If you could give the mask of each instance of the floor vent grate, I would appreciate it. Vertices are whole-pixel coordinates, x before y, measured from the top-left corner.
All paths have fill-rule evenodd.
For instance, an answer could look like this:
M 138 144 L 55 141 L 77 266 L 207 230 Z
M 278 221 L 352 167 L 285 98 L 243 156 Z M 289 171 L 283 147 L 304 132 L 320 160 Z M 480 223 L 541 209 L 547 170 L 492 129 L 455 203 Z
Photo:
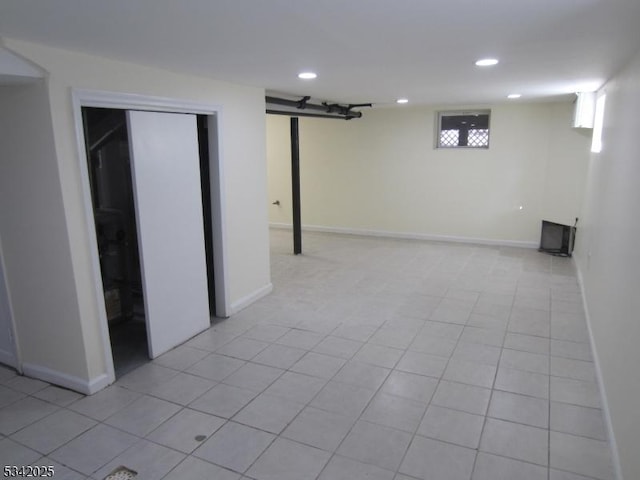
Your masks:
M 123 466 L 120 466 L 110 473 L 104 480 L 129 480 L 135 478 L 138 473 Z

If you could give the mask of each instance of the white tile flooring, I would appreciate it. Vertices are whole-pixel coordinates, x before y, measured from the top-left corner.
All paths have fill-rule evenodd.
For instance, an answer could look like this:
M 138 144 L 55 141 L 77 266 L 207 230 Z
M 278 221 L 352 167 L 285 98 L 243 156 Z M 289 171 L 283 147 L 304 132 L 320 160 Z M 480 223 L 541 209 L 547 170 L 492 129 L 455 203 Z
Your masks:
M 522 249 L 433 243 L 304 233 L 304 256 L 292 256 L 289 231 L 272 231 L 273 294 L 163 356 L 129 374 L 95 396 L 87 397 L 0 369 L 0 458 L 3 465 L 55 465 L 57 480 L 101 479 L 122 464 L 139 472 L 138 479 L 303 480 L 608 480 L 614 478 L 579 290 L 571 260 Z

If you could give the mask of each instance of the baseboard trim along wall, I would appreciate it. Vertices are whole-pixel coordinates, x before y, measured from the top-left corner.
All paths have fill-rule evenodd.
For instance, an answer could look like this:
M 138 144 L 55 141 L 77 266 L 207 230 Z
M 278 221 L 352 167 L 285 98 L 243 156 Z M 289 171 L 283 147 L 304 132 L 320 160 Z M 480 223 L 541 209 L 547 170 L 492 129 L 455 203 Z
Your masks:
M 441 235 L 404 232 L 397 232 L 376 230 L 356 229 L 341 227 L 334 227 L 311 225 L 303 225 L 302 229 L 306 231 L 315 232 L 335 233 L 349 235 L 368 236 L 397 239 L 420 240 L 442 242 L 447 242 L 469 244 L 493 246 L 517 247 L 524 248 L 538 248 L 539 244 L 531 241 L 503 240 Z M 270 223 L 270 228 L 283 229 L 292 229 L 292 225 L 283 223 Z
M 15 355 L 11 352 L 6 351 L 4 350 L 0 350 L 0 363 L 17 369 L 18 365 Z
M 273 288 L 273 283 L 268 283 L 268 284 L 245 296 L 239 299 L 231 304 L 231 310 L 230 314 L 232 315 L 238 312 L 247 307 L 256 301 L 272 292 Z
M 23 363 L 23 371 L 25 375 L 34 378 L 48 382 L 52 384 L 70 389 L 86 395 L 90 395 L 106 387 L 112 382 L 106 373 L 99 376 L 91 380 L 87 380 L 60 372 L 38 365 Z
M 591 319 L 586 299 L 586 294 L 584 286 L 583 276 L 575 257 L 575 252 L 573 260 L 576 269 L 585 315 L 590 344 L 596 373 L 596 379 L 600 394 L 600 399 L 609 443 L 612 455 L 612 463 L 614 468 L 616 480 L 623 480 L 622 470 L 616 441 L 611 418 L 608 402 L 603 380 L 598 354 L 595 345 L 591 325 Z

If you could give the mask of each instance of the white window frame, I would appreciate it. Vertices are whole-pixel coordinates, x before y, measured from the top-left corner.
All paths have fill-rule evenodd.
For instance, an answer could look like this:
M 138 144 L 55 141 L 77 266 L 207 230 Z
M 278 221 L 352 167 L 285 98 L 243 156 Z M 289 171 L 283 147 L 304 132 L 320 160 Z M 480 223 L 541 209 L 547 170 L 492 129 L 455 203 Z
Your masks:
M 483 149 L 485 150 L 490 148 L 491 126 L 491 109 L 475 109 L 473 110 L 463 110 L 441 111 L 437 112 L 435 129 L 436 127 L 435 136 L 435 148 L 444 150 L 451 149 L 470 149 L 474 150 Z M 478 146 L 460 145 L 442 145 L 441 141 L 442 123 L 443 117 L 462 116 L 472 116 L 474 115 L 488 115 L 488 124 L 487 128 L 488 132 L 487 145 Z

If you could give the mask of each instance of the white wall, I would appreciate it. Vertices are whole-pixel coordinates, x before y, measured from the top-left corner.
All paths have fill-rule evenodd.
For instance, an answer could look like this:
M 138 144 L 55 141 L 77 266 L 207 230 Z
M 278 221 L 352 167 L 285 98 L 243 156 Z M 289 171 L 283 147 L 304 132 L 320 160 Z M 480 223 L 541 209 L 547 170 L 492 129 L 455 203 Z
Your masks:
M 58 175 L 46 85 L 41 82 L 33 85 L 0 87 L 0 143 L 2 150 L 0 181 L 0 233 L 8 285 L 18 337 L 27 340 L 21 345 L 24 361 L 30 364 L 43 365 L 75 377 L 87 378 L 87 362 L 81 361 L 71 364 L 66 357 L 83 360 L 85 356 L 76 298 L 69 240 L 62 201 L 62 193 Z
M 640 126 L 640 51 L 626 68 L 604 87 L 607 97 L 602 152 L 591 156 L 589 168 L 581 233 L 577 238 L 576 258 L 582 280 L 593 341 L 602 377 L 623 473 L 626 480 L 640 479 L 640 414 L 638 410 L 640 403 L 640 306 L 640 262 L 638 208 L 640 204 L 640 146 L 638 142 Z
M 12 315 L 9 294 L 7 288 L 4 264 L 1 252 L 2 252 L 1 241 L 0 242 L 0 362 L 18 369 L 20 365 L 17 354 L 14 327 L 12 321 Z
M 539 243 L 540 219 L 545 219 L 572 224 L 579 213 L 588 158 L 589 137 L 570 127 L 573 107 L 570 102 L 534 104 L 500 105 L 492 107 L 490 149 L 434 149 L 434 124 L 438 108 L 391 108 L 364 110 L 364 118 L 347 121 L 300 118 L 302 213 L 302 225 L 422 237 L 438 237 L 533 246 Z M 291 224 L 289 121 L 287 117 L 267 116 L 267 152 L 270 201 L 280 200 L 281 207 L 270 205 L 270 222 Z
M 45 277 L 51 279 L 60 270 L 65 274 L 64 281 L 48 282 L 49 295 L 63 302 L 63 308 L 52 318 L 45 302 L 39 302 L 31 307 L 34 311 L 33 322 L 43 338 L 65 337 L 65 348 L 32 358 L 25 351 L 24 362 L 37 361 L 43 365 L 54 364 L 59 372 L 90 380 L 98 378 L 106 371 L 98 321 L 98 306 L 103 300 L 96 295 L 91 264 L 91 246 L 88 233 L 94 225 L 88 225 L 79 164 L 85 161 L 78 156 L 71 96 L 72 88 L 90 89 L 148 95 L 221 106 L 219 123 L 227 224 L 225 237 L 228 257 L 228 287 L 231 306 L 238 308 L 248 300 L 268 291 L 270 284 L 266 196 L 264 93 L 262 89 L 239 86 L 202 78 L 55 49 L 5 38 L 5 46 L 43 68 L 48 74 L 47 82 L 55 151 L 50 140 L 44 149 L 47 159 L 35 163 L 51 170 L 39 180 L 47 190 L 56 190 L 57 196 L 49 201 L 38 202 L 37 215 L 58 226 L 61 233 L 47 244 L 52 256 L 61 255 Z M 29 250 L 9 249 L 5 244 L 5 260 L 22 263 L 25 270 L 36 270 L 41 264 L 29 256 Z M 24 296 L 36 297 L 37 292 L 25 286 L 14 287 L 13 278 L 9 275 L 10 291 L 24 290 Z M 20 181 L 27 184 L 41 171 L 25 171 Z M 15 132 L 25 142 L 33 141 L 30 137 Z M 46 233 L 41 227 L 39 234 Z M 27 320 L 16 318 L 21 323 Z

